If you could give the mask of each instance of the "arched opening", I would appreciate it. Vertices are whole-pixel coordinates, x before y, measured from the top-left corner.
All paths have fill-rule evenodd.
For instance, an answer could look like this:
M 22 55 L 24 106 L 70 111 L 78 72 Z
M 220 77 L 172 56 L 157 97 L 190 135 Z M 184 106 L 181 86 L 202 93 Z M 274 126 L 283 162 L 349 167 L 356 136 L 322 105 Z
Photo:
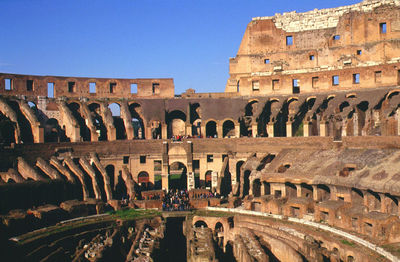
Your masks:
M 9 105 L 13 109 L 17 116 L 17 119 L 20 130 L 20 133 L 21 141 L 26 144 L 27 143 L 32 143 L 34 142 L 32 129 L 30 123 L 20 109 L 19 104 L 15 101 L 8 101 Z
M 171 111 L 173 112 L 168 113 L 166 118 L 167 124 L 167 132 L 168 138 L 172 138 L 174 136 L 185 136 L 186 134 L 186 116 L 184 112 L 177 110 Z
M 217 130 L 217 126 L 215 121 L 208 121 L 206 125 L 206 137 L 210 138 L 214 138 L 218 137 Z
M 65 133 L 65 130 L 62 129 L 57 120 L 58 119 L 51 118 L 46 121 L 46 122 L 44 126 L 44 136 L 45 142 L 64 142 L 70 140 L 66 137 Z
M 240 185 L 241 169 L 241 168 L 244 163 L 244 161 L 238 161 L 236 164 L 236 184 L 239 185 Z
M 231 137 L 235 137 L 235 126 L 233 122 L 234 121 L 228 120 L 223 123 L 223 135 L 224 139 L 226 137 L 230 138 Z
M 398 199 L 394 196 L 391 195 L 387 193 L 385 194 L 386 198 L 386 212 L 390 214 L 397 215 L 398 215 L 399 212 L 398 207 Z
M 78 123 L 80 127 L 80 135 L 84 142 L 85 141 L 91 141 L 91 134 L 90 130 L 86 124 L 86 122 L 84 118 L 82 116 L 81 108 L 79 104 L 75 102 L 68 104 L 68 108 L 69 108 L 73 116 L 76 120 Z
M 312 186 L 305 183 L 301 183 L 301 196 L 307 198 L 313 198 L 313 190 Z
M 347 262 L 355 262 L 355 260 L 353 256 L 348 256 L 347 258 Z
M 211 189 L 212 173 L 211 169 L 210 171 L 209 169 L 205 174 L 205 185 L 206 189 Z
M 224 230 L 223 226 L 221 222 L 217 222 L 215 226 L 214 234 L 216 242 L 217 242 L 217 246 L 221 249 L 223 248 L 224 237 L 223 236 Z
M 112 114 L 115 128 L 116 128 L 116 139 L 120 140 L 125 139 L 126 139 L 127 135 L 126 136 L 126 131 L 123 119 L 121 117 L 121 110 L 120 105 L 116 103 L 113 103 L 109 105 L 108 106 Z
M 317 189 L 318 201 L 326 201 L 330 199 L 330 188 L 327 186 L 323 184 L 319 184 L 318 186 L 317 184 Z
M 114 195 L 116 199 L 121 199 L 127 197 L 128 190 L 127 189 L 127 185 L 126 185 L 124 180 L 122 176 L 122 171 L 120 170 L 118 174 L 117 181 L 115 182 L 117 182 L 115 186 L 115 193 Z M 133 198 L 135 196 L 129 196 Z
M 261 195 L 261 184 L 260 179 L 255 179 L 253 182 L 253 195 L 256 197 L 260 197 Z
M 286 197 L 293 198 L 297 197 L 297 189 L 296 185 L 292 184 L 294 183 L 287 182 L 285 183 Z
M 275 157 L 275 155 L 273 154 L 269 154 L 267 155 L 261 160 L 259 165 L 258 166 L 256 170 L 259 171 L 260 171 L 265 168 L 265 166 L 271 162 Z
M 16 129 L 15 123 L 13 123 L 10 119 L 0 112 L 0 144 L 6 145 L 10 145 L 12 143 L 16 143 L 15 136 L 15 127 Z
M 362 191 L 356 188 L 351 188 L 351 193 L 352 203 L 355 204 L 361 204 L 362 206 L 363 202 L 364 196 L 362 192 L 360 192 Z
M 107 139 L 107 129 L 105 125 L 104 124 L 101 114 L 101 108 L 99 104 L 97 103 L 90 103 L 88 107 L 90 111 L 92 119 L 96 129 L 97 134 L 98 132 L 99 137 L 99 141 L 106 141 Z
M 370 211 L 378 211 L 378 213 L 381 209 L 381 199 L 378 193 L 374 192 L 370 190 L 369 189 L 367 194 L 368 202 L 368 207 Z
M 11 178 L 10 178 L 8 178 L 7 183 L 13 184 L 17 182 L 13 179 Z
M 199 227 L 208 228 L 208 226 L 203 220 L 199 220 L 193 225 L 197 228 L 201 228 Z
M 131 114 L 132 120 L 132 124 L 134 131 L 134 136 L 135 138 L 144 139 L 145 137 L 144 124 L 142 114 L 142 109 L 140 104 L 136 103 L 133 103 L 129 105 L 129 110 Z
M 150 125 L 151 127 L 151 133 L 152 139 L 161 139 L 162 137 L 162 133 L 161 122 L 157 120 L 153 120 Z
M 243 197 L 247 195 L 249 195 L 250 183 L 249 179 L 251 172 L 250 170 L 245 170 L 244 173 L 243 190 Z
M 147 172 L 143 171 L 141 171 L 138 175 L 138 183 L 140 186 L 140 190 L 142 191 L 146 191 L 150 189 L 151 189 L 150 181 L 149 178 L 149 174 Z
M 107 165 L 105 168 L 107 174 L 110 180 L 110 186 L 115 192 L 115 169 L 113 165 Z
M 170 169 L 168 178 L 169 184 L 169 188 L 172 189 L 183 190 L 187 189 L 187 169 L 186 167 L 183 163 L 179 162 L 175 162 L 170 165 L 169 169 Z

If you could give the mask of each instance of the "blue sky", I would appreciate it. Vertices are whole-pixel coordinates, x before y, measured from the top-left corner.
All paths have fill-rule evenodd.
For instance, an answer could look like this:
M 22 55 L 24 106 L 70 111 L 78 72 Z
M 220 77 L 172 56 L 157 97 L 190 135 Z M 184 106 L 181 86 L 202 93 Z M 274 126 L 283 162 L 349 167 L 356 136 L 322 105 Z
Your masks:
M 286 0 L 120 0 L 0 0 L 0 72 L 43 75 L 133 78 L 144 78 L 173 77 L 175 85 L 175 93 L 180 94 L 190 87 L 199 92 L 223 92 L 228 78 L 229 57 L 235 56 L 244 32 L 252 17 L 273 15 L 279 13 L 296 10 L 302 12 L 318 8 L 327 8 L 353 4 L 360 1 L 349 0 L 299 1 Z

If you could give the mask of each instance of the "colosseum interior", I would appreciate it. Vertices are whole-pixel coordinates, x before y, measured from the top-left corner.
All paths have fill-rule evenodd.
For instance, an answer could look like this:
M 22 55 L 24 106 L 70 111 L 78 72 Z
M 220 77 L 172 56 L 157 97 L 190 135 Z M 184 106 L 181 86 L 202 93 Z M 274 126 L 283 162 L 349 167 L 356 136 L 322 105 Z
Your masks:
M 229 78 L 223 93 L 196 93 L 192 88 L 179 95 L 175 94 L 173 79 L 116 79 L 0 74 L 0 244 L 4 261 L 329 261 L 400 261 L 400 0 L 366 0 L 354 5 L 299 13 L 293 12 L 253 18 L 248 24 L 236 56 L 229 60 Z M 163 199 L 169 190 L 188 190 L 189 208 L 184 211 L 165 211 Z

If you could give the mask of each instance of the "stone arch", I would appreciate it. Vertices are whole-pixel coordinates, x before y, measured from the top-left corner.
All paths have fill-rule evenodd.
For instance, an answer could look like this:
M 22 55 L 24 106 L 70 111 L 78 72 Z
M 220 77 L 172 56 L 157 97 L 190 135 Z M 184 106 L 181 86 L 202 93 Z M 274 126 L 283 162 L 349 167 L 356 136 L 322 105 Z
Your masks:
M 353 187 L 352 189 L 351 187 L 351 200 L 353 204 L 361 204 L 362 206 L 364 199 L 364 195 L 361 190 L 358 189 Z
M 151 130 L 151 138 L 154 139 L 161 139 L 162 137 L 162 121 L 158 119 L 154 119 L 154 118 L 149 121 Z
M 397 215 L 399 214 L 398 201 L 398 199 L 390 194 L 389 193 L 385 193 L 385 204 L 386 212 L 390 214 Z
M 297 189 L 296 185 L 290 182 L 285 182 L 286 197 L 293 198 L 297 197 Z
M 67 105 L 73 116 L 76 120 L 78 123 L 80 127 L 80 135 L 84 142 L 85 141 L 91 141 L 91 132 L 89 128 L 86 124 L 86 122 L 81 111 L 82 109 L 80 103 L 76 102 L 72 102 L 68 104 Z
M 235 125 L 233 121 L 231 120 L 226 120 L 223 124 L 223 137 L 235 137 Z
M 17 101 L 9 100 L 8 103 L 11 109 L 15 112 L 20 132 L 21 141 L 26 144 L 27 143 L 33 143 L 34 141 L 33 133 L 31 124 L 20 108 L 20 104 Z
M 99 141 L 106 141 L 107 139 L 107 129 L 104 123 L 101 112 L 101 106 L 99 103 L 93 102 L 88 105 L 89 110 L 92 118 L 93 119 L 93 123 L 96 129 L 96 131 L 99 135 Z
M 330 193 L 331 193 L 330 189 L 327 185 L 323 184 L 318 184 L 317 187 L 317 193 L 318 197 L 317 201 L 326 201 L 330 199 Z
M 368 199 L 368 207 L 370 211 L 380 211 L 381 209 L 381 198 L 378 193 L 377 193 L 373 191 L 368 189 L 366 194 Z
M 148 173 L 149 172 L 144 171 L 140 171 L 142 172 L 139 172 L 137 178 L 137 182 L 140 186 L 140 190 L 143 191 L 145 191 L 151 189 L 150 177 Z
M 302 192 L 301 196 L 307 198 L 313 198 L 313 187 L 310 185 L 306 183 L 302 183 L 300 184 L 301 188 L 301 194 Z
M 170 164 L 169 169 L 168 184 L 170 189 L 174 189 L 183 190 L 187 189 L 187 167 L 181 162 L 177 161 Z
M 54 118 L 49 118 L 46 122 L 44 126 L 44 136 L 45 142 L 64 142 L 69 140 L 66 136 L 65 131 L 61 127 L 58 122 L 58 120 Z
M 135 138 L 144 139 L 145 137 L 145 125 L 144 118 L 142 113 L 142 109 L 140 104 L 135 102 L 133 102 L 129 104 L 129 110 L 131 114 L 132 120 L 132 124 L 134 131 L 134 136 Z
M 0 144 L 9 145 L 12 143 L 16 143 L 20 140 L 19 139 L 17 131 L 17 126 L 15 122 L 11 121 L 9 117 L 8 117 L 0 111 Z
M 257 109 L 259 101 L 255 99 L 254 99 L 252 100 L 251 100 L 246 104 L 245 109 L 245 116 L 255 116 L 256 113 L 258 108 Z
M 111 111 L 114 123 L 114 127 L 116 128 L 116 139 L 119 140 L 126 139 L 127 137 L 126 128 L 123 120 L 121 116 L 121 105 L 118 103 L 114 103 L 116 102 L 109 104 L 108 107 L 110 110 Z
M 179 110 L 176 110 L 169 112 L 166 117 L 167 129 L 167 137 L 170 138 L 174 136 L 182 136 L 186 135 L 186 114 L 183 112 Z
M 214 230 L 214 235 L 217 242 L 217 245 L 221 248 L 223 248 L 224 240 L 224 227 L 222 223 L 221 222 L 217 222 L 215 225 Z
M 208 228 L 208 226 L 206 222 L 202 220 L 197 220 L 194 224 L 195 227 L 201 227 Z
M 217 125 L 216 121 L 212 120 L 208 120 L 206 124 L 206 137 L 218 137 L 217 129 Z

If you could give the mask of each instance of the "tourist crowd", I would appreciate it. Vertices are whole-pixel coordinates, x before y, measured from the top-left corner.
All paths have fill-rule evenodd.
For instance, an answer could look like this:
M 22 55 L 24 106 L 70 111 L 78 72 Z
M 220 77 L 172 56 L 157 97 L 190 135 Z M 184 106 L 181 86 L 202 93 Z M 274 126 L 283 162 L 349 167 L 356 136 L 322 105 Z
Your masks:
M 190 210 L 189 198 L 187 190 L 176 190 L 170 189 L 164 197 L 162 206 L 164 211 L 181 211 Z

